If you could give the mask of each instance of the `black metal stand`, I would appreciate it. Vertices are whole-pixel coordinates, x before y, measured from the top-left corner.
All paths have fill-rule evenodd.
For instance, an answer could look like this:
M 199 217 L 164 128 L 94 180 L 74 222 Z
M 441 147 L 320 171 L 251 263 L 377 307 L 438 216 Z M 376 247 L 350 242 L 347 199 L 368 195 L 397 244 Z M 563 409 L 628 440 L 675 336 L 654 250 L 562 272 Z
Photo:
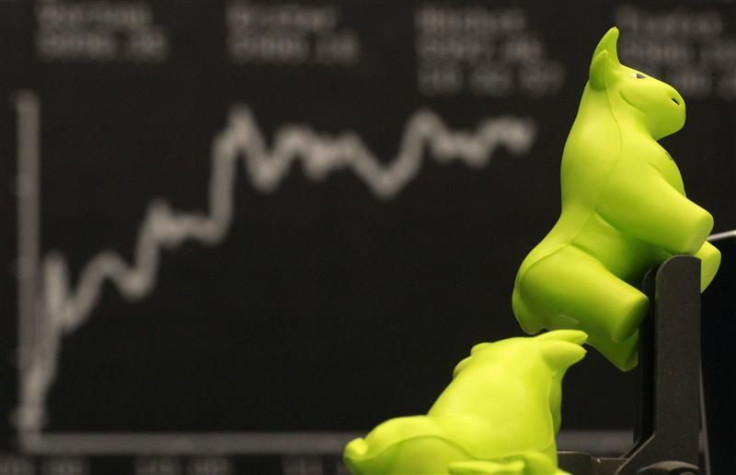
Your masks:
M 575 475 L 647 475 L 664 474 L 695 475 L 700 473 L 698 466 L 700 421 L 700 260 L 690 256 L 676 256 L 669 259 L 657 269 L 649 272 L 644 280 L 644 289 L 653 304 L 640 330 L 639 370 L 640 374 L 640 396 L 634 446 L 620 458 L 600 458 L 587 454 L 571 452 L 559 452 L 559 466 Z

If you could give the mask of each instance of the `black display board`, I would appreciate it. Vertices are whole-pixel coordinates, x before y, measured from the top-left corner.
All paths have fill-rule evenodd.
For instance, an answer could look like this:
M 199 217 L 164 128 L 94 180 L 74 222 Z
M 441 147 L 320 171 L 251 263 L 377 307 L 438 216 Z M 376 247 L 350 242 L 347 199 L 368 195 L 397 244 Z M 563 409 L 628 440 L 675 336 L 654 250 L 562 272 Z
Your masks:
M 736 232 L 714 241 L 722 252 L 723 259 L 718 279 L 703 297 L 702 346 L 703 383 L 705 399 L 705 414 L 708 452 L 707 457 L 713 474 L 732 472 L 736 466 L 736 430 L 733 422 L 736 420 L 736 410 L 732 402 L 736 397 L 736 386 L 733 382 L 733 376 L 736 369 L 736 352 L 729 336 L 736 327 L 736 303 L 733 298 L 736 293 Z
M 0 0 L 0 213 L 5 224 L 0 236 L 6 271 L 2 288 L 0 427 L 3 439 L 0 473 L 118 474 L 340 473 L 335 457 L 346 439 L 390 417 L 424 412 L 448 381 L 454 365 L 474 343 L 520 335 L 509 306 L 514 275 L 523 257 L 553 224 L 559 212 L 559 159 L 584 85 L 593 48 L 611 24 L 621 27 L 621 61 L 672 82 L 687 100 L 688 124 L 664 144 L 681 167 L 689 196 L 715 214 L 717 232 L 736 228 L 733 205 L 736 78 L 736 10 L 731 2 L 594 2 L 370 1 L 142 1 Z M 565 384 L 564 425 L 571 448 L 614 450 L 633 425 L 633 374 L 622 375 L 593 352 L 570 372 Z

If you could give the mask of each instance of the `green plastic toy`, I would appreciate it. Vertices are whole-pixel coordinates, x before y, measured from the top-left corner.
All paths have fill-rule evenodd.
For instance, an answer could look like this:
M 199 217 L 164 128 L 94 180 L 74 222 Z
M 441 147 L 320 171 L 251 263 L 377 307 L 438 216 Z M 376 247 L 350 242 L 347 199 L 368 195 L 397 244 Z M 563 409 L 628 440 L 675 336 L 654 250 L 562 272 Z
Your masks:
M 543 329 L 581 329 L 589 334 L 589 343 L 620 369 L 629 370 L 637 365 L 638 329 L 648 307 L 648 298 L 635 287 L 649 268 L 658 265 L 674 254 L 694 255 L 702 260 L 701 289 L 705 289 L 714 277 L 720 264 L 720 252 L 706 240 L 713 227 L 713 218 L 708 212 L 686 198 L 679 169 L 669 154 L 657 141 L 681 129 L 686 121 L 685 104 L 679 93 L 667 84 L 621 64 L 617 54 L 618 29 L 611 28 L 596 48 L 578 113 L 564 148 L 561 171 L 562 211 L 559 220 L 542 242 L 533 249 L 523 262 L 516 278 L 512 300 L 514 314 L 525 332 L 532 334 Z
M 555 436 L 560 427 L 561 381 L 567 369 L 583 358 L 586 352 L 581 346 L 587 339 L 585 332 L 573 330 L 558 330 L 531 337 L 512 338 L 493 343 L 482 343 L 474 346 L 469 357 L 461 361 L 455 368 L 452 381 L 425 416 L 401 417 L 382 423 L 364 438 L 355 439 L 346 446 L 344 459 L 352 473 L 360 475 L 453 474 L 564 474 L 558 470 Z

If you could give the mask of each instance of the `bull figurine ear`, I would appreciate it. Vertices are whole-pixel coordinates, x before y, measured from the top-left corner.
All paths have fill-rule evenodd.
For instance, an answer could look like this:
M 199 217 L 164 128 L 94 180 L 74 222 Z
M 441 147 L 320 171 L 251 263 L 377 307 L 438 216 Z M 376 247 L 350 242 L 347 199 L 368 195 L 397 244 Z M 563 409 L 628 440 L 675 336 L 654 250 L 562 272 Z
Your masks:
M 533 337 L 536 341 L 562 341 L 581 345 L 587 342 L 588 336 L 583 330 L 564 329 L 562 330 L 554 330 L 539 334 Z
M 617 28 L 613 27 L 606 33 L 600 41 L 593 55 L 593 60 L 590 67 L 589 82 L 594 89 L 604 89 L 606 86 L 606 79 L 610 70 L 620 64 L 617 52 L 617 43 L 619 32 Z
M 608 53 L 604 51 L 600 53 L 594 58 L 590 68 L 589 82 L 592 87 L 597 90 L 603 90 L 606 86 L 606 75 L 609 68 L 608 61 Z
M 567 368 L 581 360 L 586 354 L 585 350 L 581 345 L 587 341 L 587 334 L 579 330 L 554 330 L 534 337 L 540 344 L 540 349 L 543 356 L 552 369 L 564 372 Z
M 564 372 L 571 366 L 583 359 L 586 354 L 586 350 L 581 346 L 571 343 L 561 341 L 557 342 L 553 341 L 544 341 L 540 348 L 542 354 L 545 360 L 553 370 Z

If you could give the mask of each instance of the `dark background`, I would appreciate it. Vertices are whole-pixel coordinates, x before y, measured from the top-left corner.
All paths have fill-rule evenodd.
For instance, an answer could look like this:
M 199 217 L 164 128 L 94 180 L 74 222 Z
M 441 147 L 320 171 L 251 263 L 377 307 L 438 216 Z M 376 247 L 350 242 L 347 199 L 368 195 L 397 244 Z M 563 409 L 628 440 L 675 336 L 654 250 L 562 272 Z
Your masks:
M 424 412 L 448 382 L 453 367 L 474 343 L 520 335 L 509 305 L 517 265 L 553 224 L 559 212 L 559 159 L 585 83 L 591 53 L 602 34 L 618 21 L 622 33 L 621 62 L 667 79 L 697 69 L 709 80 L 707 89 L 680 88 L 689 109 L 684 130 L 662 142 L 680 166 L 689 196 L 714 214 L 717 232 L 736 228 L 733 205 L 735 96 L 727 86 L 728 74 L 736 74 L 736 56 L 704 64 L 701 49 L 736 44 L 736 6 L 730 2 L 591 2 L 371 1 L 297 2 L 301 5 L 335 5 L 340 11 L 338 27 L 354 31 L 360 42 L 360 57 L 349 65 L 236 63 L 227 56 L 226 2 L 150 1 L 154 22 L 165 30 L 169 42 L 167 58 L 159 62 L 52 60 L 39 57 L 38 8 L 44 1 L 0 0 L 0 211 L 0 251 L 6 264 L 2 288 L 0 425 L 7 454 L 18 450 L 11 415 L 17 403 L 15 236 L 16 118 L 11 99 L 18 90 L 34 91 L 41 101 L 42 255 L 56 250 L 67 258 L 73 285 L 84 265 L 102 250 L 114 250 L 130 262 L 149 203 L 159 197 L 181 212 L 206 212 L 212 140 L 226 127 L 230 108 L 248 106 L 270 148 L 286 125 L 306 126 L 324 136 L 355 133 L 385 165 L 396 159 L 407 124 L 418 110 L 430 109 L 451 129 L 472 133 L 483 120 L 506 116 L 531 120 L 537 132 L 531 150 L 518 154 L 499 147 L 488 164 L 474 169 L 457 160 L 441 165 L 425 147 L 421 171 L 393 199 L 380 199 L 350 170 L 334 172 L 319 182 L 308 177 L 298 160 L 272 193 L 260 192 L 242 166 L 237 167 L 233 224 L 222 244 L 211 247 L 192 241 L 163 252 L 154 292 L 137 302 L 126 301 L 108 282 L 88 321 L 63 339 L 57 378 L 49 393 L 46 433 L 297 431 L 361 432 L 390 417 Z M 415 13 L 427 4 L 451 8 L 520 9 L 526 22 L 526 34 L 544 45 L 543 57 L 565 71 L 560 85 L 540 94 L 525 91 L 517 75 L 510 92 L 499 95 L 476 93 L 465 85 L 450 94 L 427 93 L 418 86 Z M 634 374 L 621 374 L 593 351 L 566 378 L 563 419 L 564 430 L 621 431 L 633 427 Z M 718 17 L 721 33 L 694 37 L 626 21 L 626 7 L 669 24 L 666 15 Z M 666 44 L 674 36 L 696 52 L 689 61 L 653 65 L 627 55 L 640 39 Z M 269 473 L 289 466 L 268 460 L 247 465 L 251 473 Z

